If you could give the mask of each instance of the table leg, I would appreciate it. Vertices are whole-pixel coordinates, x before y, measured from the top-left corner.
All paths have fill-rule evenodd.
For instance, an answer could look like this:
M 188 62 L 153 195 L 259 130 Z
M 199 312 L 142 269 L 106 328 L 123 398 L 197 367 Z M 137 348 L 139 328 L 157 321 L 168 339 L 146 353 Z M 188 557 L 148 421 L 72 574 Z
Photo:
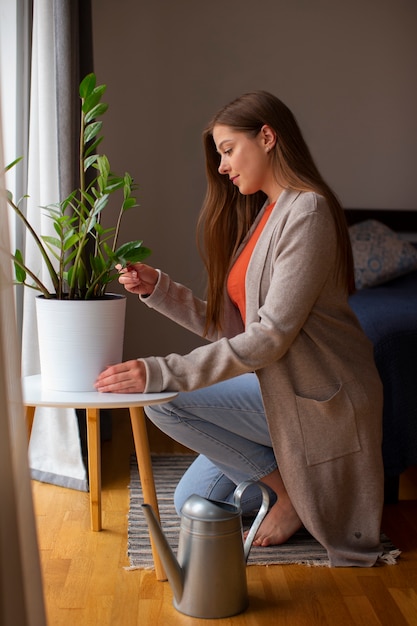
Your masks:
M 145 415 L 141 407 L 130 407 L 130 414 L 134 440 L 139 473 L 143 494 L 144 502 L 151 505 L 159 521 L 159 510 L 154 480 L 150 451 Z M 167 580 L 166 574 L 152 538 L 150 535 L 152 551 L 155 567 L 156 576 L 159 581 Z
M 28 438 L 28 443 L 29 445 L 32 430 L 35 412 L 35 407 L 33 406 L 26 406 L 26 414 L 25 412 L 27 430 Z
M 100 531 L 102 527 L 101 496 L 101 465 L 100 442 L 100 413 L 99 409 L 93 408 L 87 408 L 87 435 L 88 457 L 90 500 L 91 527 L 93 531 Z

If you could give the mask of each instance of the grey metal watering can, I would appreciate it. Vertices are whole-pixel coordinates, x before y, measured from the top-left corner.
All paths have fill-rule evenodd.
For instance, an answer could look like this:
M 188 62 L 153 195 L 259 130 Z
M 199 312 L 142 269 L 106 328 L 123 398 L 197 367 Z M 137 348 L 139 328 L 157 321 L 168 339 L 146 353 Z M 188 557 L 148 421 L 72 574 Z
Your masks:
M 248 600 L 246 573 L 246 563 L 253 540 L 260 525 L 268 510 L 269 502 L 268 490 L 260 482 L 246 481 L 236 487 L 232 504 L 210 500 L 194 494 L 186 500 L 182 508 L 177 559 L 175 556 L 150 505 L 143 503 L 142 508 L 152 536 L 167 574 L 174 596 L 173 603 L 175 608 L 186 615 L 202 618 L 222 618 L 238 614 L 247 608 Z M 262 504 L 245 540 L 243 540 L 242 517 L 240 503 L 243 492 L 249 485 L 257 485 L 262 492 Z

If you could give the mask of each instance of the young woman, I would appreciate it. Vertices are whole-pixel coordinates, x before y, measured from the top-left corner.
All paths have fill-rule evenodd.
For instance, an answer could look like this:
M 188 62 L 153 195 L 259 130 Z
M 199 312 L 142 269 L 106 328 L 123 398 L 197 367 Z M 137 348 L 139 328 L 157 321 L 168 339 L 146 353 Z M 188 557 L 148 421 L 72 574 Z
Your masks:
M 372 566 L 381 554 L 380 523 L 383 502 L 382 429 L 382 388 L 373 360 L 373 350 L 347 303 L 354 286 L 352 255 L 342 208 L 316 168 L 292 112 L 274 96 L 263 91 L 245 94 L 220 110 L 204 133 L 208 188 L 199 223 L 203 254 L 208 276 L 207 301 L 195 298 L 189 289 L 171 280 L 168 275 L 142 263 L 121 271 L 120 282 L 147 305 L 211 341 L 187 354 L 137 359 L 109 367 L 97 379 L 97 389 L 104 392 L 155 392 L 172 389 L 182 392 L 172 403 L 145 409 L 149 418 L 164 432 L 201 454 L 182 478 L 176 492 L 177 509 L 192 492 L 214 499 L 227 500 L 242 479 L 263 480 L 272 494 L 272 505 L 254 541 L 263 546 L 285 542 L 302 524 L 327 549 L 331 566 Z M 257 507 L 258 492 L 250 489 L 245 492 L 244 511 Z

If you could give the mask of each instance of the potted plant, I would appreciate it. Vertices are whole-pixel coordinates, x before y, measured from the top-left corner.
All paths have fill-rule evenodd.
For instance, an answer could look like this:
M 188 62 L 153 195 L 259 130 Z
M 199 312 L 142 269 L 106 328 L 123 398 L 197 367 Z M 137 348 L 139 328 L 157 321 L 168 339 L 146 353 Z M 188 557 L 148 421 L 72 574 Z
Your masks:
M 133 194 L 136 187 L 129 173 L 117 177 L 111 170 L 108 158 L 97 153 L 97 148 L 104 137 L 100 134 L 103 122 L 96 119 L 105 113 L 109 106 L 101 101 L 107 86 L 96 84 L 96 77 L 92 72 L 81 81 L 79 89 L 81 103 L 79 153 L 79 187 L 57 204 L 42 208 L 52 221 L 54 236 L 37 234 L 19 205 L 8 191 L 8 202 L 23 223 L 36 245 L 48 275 L 48 284 L 40 279 L 35 270 L 28 267 L 22 251 L 16 250 L 12 255 L 17 283 L 39 291 L 36 301 L 42 381 L 47 388 L 73 391 L 92 390 L 94 381 L 100 370 L 110 363 L 121 360 L 124 329 L 125 297 L 107 293 L 107 287 L 117 275 L 116 266 L 143 261 L 151 253 L 139 240 L 117 245 L 122 219 L 126 211 L 138 205 Z M 102 222 L 103 212 L 117 197 L 119 208 L 113 227 L 105 227 Z M 48 319 L 47 311 L 51 308 L 58 317 L 58 327 Z M 81 357 L 78 363 L 69 366 L 70 354 Z M 92 321 L 88 321 L 87 307 L 92 309 Z M 84 365 L 92 366 L 93 371 L 87 375 Z M 58 356 L 50 356 L 51 349 L 58 349 Z M 6 170 L 16 165 L 22 159 L 16 159 Z M 81 314 L 81 320 L 76 323 L 74 315 Z M 92 347 L 86 347 L 86 341 L 92 339 Z M 107 339 L 111 347 L 104 347 Z M 77 379 L 71 383 L 72 373 Z M 81 340 L 81 347 L 75 344 Z

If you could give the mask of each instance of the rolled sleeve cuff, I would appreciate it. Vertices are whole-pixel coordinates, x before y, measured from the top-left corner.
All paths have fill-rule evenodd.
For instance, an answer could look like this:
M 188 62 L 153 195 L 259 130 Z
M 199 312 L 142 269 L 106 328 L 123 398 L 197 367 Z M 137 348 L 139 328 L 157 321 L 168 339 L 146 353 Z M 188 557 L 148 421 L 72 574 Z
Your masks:
M 144 303 L 151 308 L 156 308 L 163 302 L 167 295 L 169 288 L 170 283 L 170 279 L 168 275 L 164 273 L 157 269 L 159 275 L 153 291 L 150 295 L 139 296 L 140 301 Z
M 158 393 L 164 391 L 163 386 L 163 381 L 162 372 L 160 366 L 156 357 L 148 357 L 145 359 L 138 359 L 144 363 L 146 372 L 146 383 L 144 393 Z

